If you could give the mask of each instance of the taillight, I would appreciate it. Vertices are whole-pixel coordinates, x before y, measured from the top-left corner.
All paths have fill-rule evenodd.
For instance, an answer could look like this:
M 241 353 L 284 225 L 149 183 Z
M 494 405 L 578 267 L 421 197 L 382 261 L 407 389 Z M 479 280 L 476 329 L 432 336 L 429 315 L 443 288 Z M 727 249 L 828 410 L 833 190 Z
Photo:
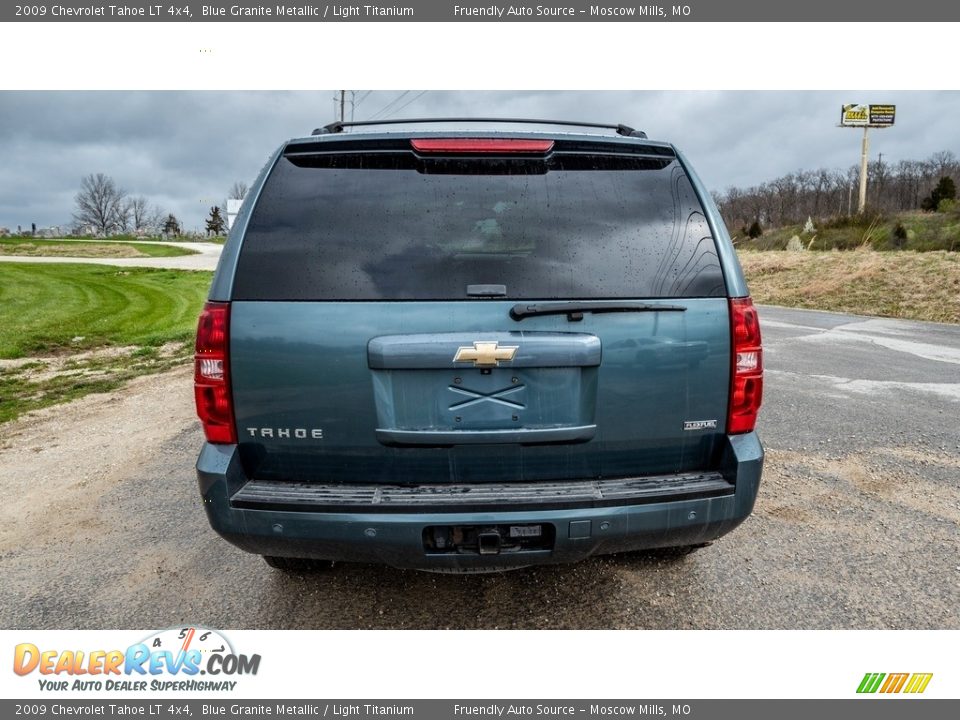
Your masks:
M 550 140 L 511 138 L 427 138 L 425 139 L 411 139 L 411 145 L 416 152 L 425 153 L 527 153 L 547 153 L 552 149 L 554 142 Z
M 229 378 L 229 303 L 207 302 L 199 318 L 195 350 L 195 396 L 198 415 L 202 423 L 207 440 L 212 443 L 226 444 L 235 443 L 236 438 Z
M 748 298 L 731 298 L 729 302 L 732 339 L 731 389 L 727 425 L 727 433 L 734 434 L 754 431 L 758 412 L 762 402 L 763 380 L 762 345 L 758 314 L 752 303 L 752 299 Z

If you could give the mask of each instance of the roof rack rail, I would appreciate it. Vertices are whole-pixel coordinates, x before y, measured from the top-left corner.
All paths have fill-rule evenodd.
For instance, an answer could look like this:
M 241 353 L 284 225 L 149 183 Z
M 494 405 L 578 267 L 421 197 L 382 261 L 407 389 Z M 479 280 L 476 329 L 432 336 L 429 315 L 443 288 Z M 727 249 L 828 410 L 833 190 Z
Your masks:
M 320 128 L 313 130 L 312 135 L 319 135 L 343 132 L 344 128 L 364 126 L 399 124 L 437 123 L 467 122 L 482 123 L 514 123 L 555 125 L 612 129 L 622 136 L 647 139 L 646 133 L 622 124 L 604 124 L 600 123 L 517 118 L 413 118 L 409 119 L 394 119 L 345 122 L 341 121 L 334 122 Z

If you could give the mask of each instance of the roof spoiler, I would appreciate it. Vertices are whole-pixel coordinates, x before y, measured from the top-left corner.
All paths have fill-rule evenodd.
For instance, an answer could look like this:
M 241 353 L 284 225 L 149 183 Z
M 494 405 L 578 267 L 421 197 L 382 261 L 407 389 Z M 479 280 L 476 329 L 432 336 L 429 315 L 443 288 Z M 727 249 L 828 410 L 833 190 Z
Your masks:
M 519 123 L 611 129 L 616 131 L 618 135 L 646 139 L 647 133 L 622 124 L 609 124 L 555 120 L 516 118 L 413 118 L 407 119 L 373 120 L 349 122 L 337 121 L 312 131 L 313 136 L 319 135 L 341 133 L 345 128 L 352 127 L 400 124 L 442 123 L 454 123 L 459 122 L 513 124 Z

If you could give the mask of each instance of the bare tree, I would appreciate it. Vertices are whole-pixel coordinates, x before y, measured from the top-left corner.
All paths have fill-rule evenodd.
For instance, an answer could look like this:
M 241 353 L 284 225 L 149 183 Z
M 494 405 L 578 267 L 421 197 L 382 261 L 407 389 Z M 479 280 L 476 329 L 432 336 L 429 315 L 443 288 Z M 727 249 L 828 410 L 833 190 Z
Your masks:
M 231 199 L 243 200 L 248 192 L 248 188 L 247 184 L 241 181 L 234 182 L 229 191 L 228 198 Z
M 940 177 L 949 175 L 951 170 L 957 163 L 956 157 L 952 151 L 939 151 L 930 157 L 929 162 L 934 168 L 934 174 Z
M 127 200 L 130 218 L 129 223 L 133 231 L 139 233 L 159 233 L 168 213 L 155 206 L 150 205 L 146 197 L 138 196 Z
M 149 211 L 149 207 L 147 199 L 143 196 L 138 196 L 130 200 L 128 205 L 131 213 L 131 221 L 135 232 L 145 231 L 147 228 L 147 223 Z
M 115 229 L 121 233 L 128 233 L 132 228 L 132 207 L 130 201 L 125 198 L 118 204 L 115 221 Z
M 765 227 L 790 225 L 803 223 L 807 217 L 817 220 L 849 215 L 855 210 L 854 199 L 859 180 L 859 167 L 854 165 L 844 169 L 800 170 L 749 188 L 728 188 L 714 197 L 724 219 L 732 233 L 739 234 L 755 220 Z M 941 151 L 924 160 L 902 160 L 893 164 L 886 159 L 871 161 L 868 166 L 868 183 L 871 213 L 886 213 L 921 209 L 923 198 L 929 196 L 941 177 L 960 178 L 960 162 L 952 151 Z
M 159 234 L 167 216 L 167 212 L 159 207 L 155 206 L 148 211 L 145 225 L 145 229 L 149 232 L 155 234 Z
M 126 211 L 125 192 L 116 185 L 112 178 L 101 173 L 87 175 L 82 179 L 80 192 L 75 196 L 76 209 L 74 219 L 78 225 L 91 225 L 100 235 L 106 235 L 122 226 L 129 219 Z

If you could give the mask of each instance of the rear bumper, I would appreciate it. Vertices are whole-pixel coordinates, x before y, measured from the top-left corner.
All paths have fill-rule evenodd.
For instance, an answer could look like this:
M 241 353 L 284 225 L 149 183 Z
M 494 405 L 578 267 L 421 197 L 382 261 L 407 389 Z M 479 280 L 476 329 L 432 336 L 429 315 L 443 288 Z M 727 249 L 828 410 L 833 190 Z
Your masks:
M 300 509 L 292 500 L 271 504 L 251 502 L 253 484 L 244 475 L 235 446 L 204 445 L 197 463 L 198 482 L 211 526 L 228 541 L 245 550 L 256 554 L 381 563 L 399 567 L 426 569 L 506 568 L 538 564 L 574 562 L 594 555 L 652 548 L 697 544 L 717 539 L 739 525 L 752 511 L 761 476 L 764 451 L 755 433 L 728 437 L 720 470 L 730 489 L 672 497 L 662 494 L 623 502 L 574 503 L 559 510 L 555 501 L 541 508 L 535 501 L 500 509 L 432 505 L 388 511 L 371 504 L 369 510 L 352 504 L 345 512 L 326 506 L 321 509 Z M 439 526 L 552 525 L 553 548 L 490 555 L 434 553 L 425 550 L 424 528 Z

